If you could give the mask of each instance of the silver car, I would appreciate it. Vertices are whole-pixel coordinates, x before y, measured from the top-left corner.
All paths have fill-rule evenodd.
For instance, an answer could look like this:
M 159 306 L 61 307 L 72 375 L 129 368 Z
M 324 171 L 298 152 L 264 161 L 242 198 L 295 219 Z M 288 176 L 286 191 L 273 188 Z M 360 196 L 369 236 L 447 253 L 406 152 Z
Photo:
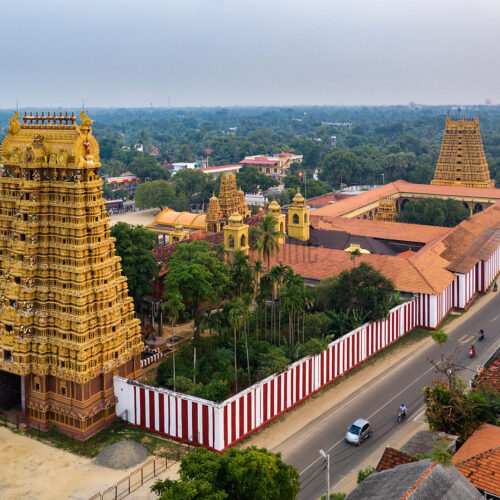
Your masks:
M 368 421 L 364 419 L 357 419 L 349 428 L 347 432 L 345 437 L 346 441 L 352 444 L 359 446 L 364 440 L 372 435 L 372 431 L 370 425 Z

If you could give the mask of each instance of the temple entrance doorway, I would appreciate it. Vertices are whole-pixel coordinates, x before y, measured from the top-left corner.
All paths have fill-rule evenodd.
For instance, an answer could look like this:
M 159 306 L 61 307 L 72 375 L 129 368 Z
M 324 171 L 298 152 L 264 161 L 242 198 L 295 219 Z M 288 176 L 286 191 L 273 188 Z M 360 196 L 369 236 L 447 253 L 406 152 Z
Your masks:
M 21 376 L 4 371 L 0 371 L 0 412 L 13 411 L 22 411 L 22 390 L 21 386 L 22 382 Z

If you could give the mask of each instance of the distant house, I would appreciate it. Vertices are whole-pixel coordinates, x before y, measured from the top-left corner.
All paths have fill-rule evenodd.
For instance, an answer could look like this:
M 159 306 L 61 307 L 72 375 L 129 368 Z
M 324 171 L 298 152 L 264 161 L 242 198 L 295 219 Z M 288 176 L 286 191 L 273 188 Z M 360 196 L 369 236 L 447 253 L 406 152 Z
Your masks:
M 260 171 L 268 176 L 282 178 L 290 175 L 290 168 L 293 163 L 301 163 L 304 155 L 297 155 L 293 153 L 283 152 L 277 155 L 265 156 L 260 155 L 248 156 L 243 160 L 239 164 L 253 166 L 257 167 Z

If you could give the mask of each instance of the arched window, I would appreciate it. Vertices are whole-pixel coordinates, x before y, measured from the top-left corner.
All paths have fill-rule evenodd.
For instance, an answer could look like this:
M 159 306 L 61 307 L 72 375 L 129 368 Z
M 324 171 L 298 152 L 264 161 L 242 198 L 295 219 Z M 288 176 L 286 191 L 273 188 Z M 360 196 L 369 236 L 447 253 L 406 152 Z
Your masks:
M 299 224 L 299 218 L 298 214 L 294 214 L 293 217 L 293 224 Z
M 474 207 L 473 212 L 474 214 L 482 211 L 483 210 L 483 206 L 479 203 L 476 203 Z
M 234 239 L 232 235 L 229 235 L 229 248 L 233 249 L 234 247 Z
M 269 174 L 270 173 L 270 169 L 268 168 L 266 168 L 266 173 Z
M 246 238 L 245 234 L 243 234 L 240 239 L 240 247 L 245 247 L 246 245 Z

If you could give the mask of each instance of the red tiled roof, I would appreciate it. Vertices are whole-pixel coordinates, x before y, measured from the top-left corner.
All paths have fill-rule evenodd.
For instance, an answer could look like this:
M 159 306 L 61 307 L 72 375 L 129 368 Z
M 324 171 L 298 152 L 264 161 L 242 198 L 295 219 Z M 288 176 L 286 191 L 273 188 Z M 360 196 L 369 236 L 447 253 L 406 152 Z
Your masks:
M 419 461 L 420 459 L 412 455 L 390 447 L 386 447 L 386 448 L 376 468 L 376 472 L 380 472 L 386 470 L 391 469 L 399 465 Z
M 293 156 L 297 155 L 295 153 L 291 153 L 283 152 L 284 153 L 280 153 L 279 156 Z
M 417 253 L 411 250 L 407 250 L 407 251 L 402 252 L 398 254 L 397 253 L 397 257 L 401 257 L 405 258 L 410 257 L 414 254 Z
M 377 238 L 411 242 L 428 243 L 439 237 L 448 233 L 453 229 L 442 227 L 372 220 L 348 218 L 318 215 L 319 209 L 310 213 L 310 221 L 312 226 L 316 229 L 327 230 L 344 231 L 354 235 L 365 236 Z
M 495 495 L 500 495 L 500 427 L 488 424 L 482 424 L 462 446 L 454 455 L 452 461 L 467 480 L 473 484 L 476 488 Z
M 500 356 L 488 366 L 483 368 L 477 377 L 474 382 L 474 386 L 478 388 L 484 388 L 487 390 L 493 390 L 500 393 Z
M 280 252 L 271 258 L 271 266 L 282 263 L 291 267 L 295 273 L 299 274 L 306 278 L 321 280 L 339 274 L 344 270 L 352 268 L 353 264 L 350 253 L 344 250 L 289 244 L 280 245 Z M 455 277 L 453 273 L 444 270 L 449 279 L 444 285 L 441 281 L 433 282 L 431 272 L 418 268 L 406 258 L 399 258 L 392 256 L 372 254 L 363 254 L 355 259 L 356 264 L 367 262 L 377 269 L 385 276 L 393 281 L 397 290 L 418 293 L 434 294 L 442 292 Z M 254 251 L 250 253 L 253 259 L 258 258 Z
M 413 184 L 403 180 L 398 180 L 351 197 L 335 204 L 323 207 L 314 212 L 319 215 L 340 216 L 376 202 L 382 198 L 385 198 L 399 193 L 402 196 L 412 194 L 425 194 L 432 195 L 468 197 L 480 198 L 493 201 L 500 200 L 500 189 L 476 188 L 471 188 L 459 186 L 441 186 L 421 184 Z

